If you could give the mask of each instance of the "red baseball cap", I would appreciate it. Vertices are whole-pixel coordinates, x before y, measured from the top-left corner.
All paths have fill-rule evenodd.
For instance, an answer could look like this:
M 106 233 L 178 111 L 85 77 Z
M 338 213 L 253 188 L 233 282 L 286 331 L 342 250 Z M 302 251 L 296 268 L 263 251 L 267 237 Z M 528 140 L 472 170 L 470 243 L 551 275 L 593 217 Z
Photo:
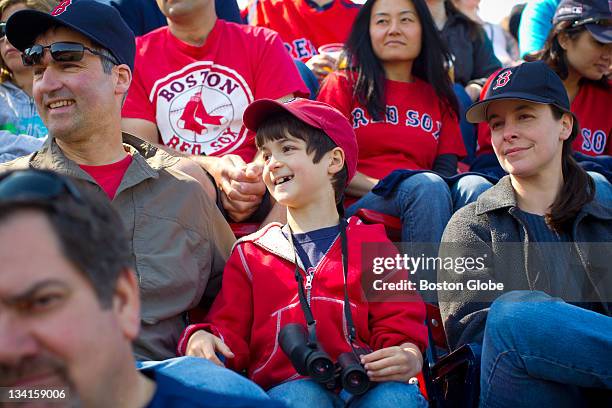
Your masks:
M 325 103 L 301 98 L 295 98 L 285 102 L 269 99 L 260 99 L 250 104 L 245 111 L 243 117 L 243 122 L 247 129 L 256 132 L 261 124 L 272 115 L 283 112 L 287 112 L 308 125 L 321 130 L 339 147 L 344 151 L 347 170 L 347 184 L 355 174 L 357 165 L 358 153 L 358 148 L 355 133 L 347 118 L 335 108 Z

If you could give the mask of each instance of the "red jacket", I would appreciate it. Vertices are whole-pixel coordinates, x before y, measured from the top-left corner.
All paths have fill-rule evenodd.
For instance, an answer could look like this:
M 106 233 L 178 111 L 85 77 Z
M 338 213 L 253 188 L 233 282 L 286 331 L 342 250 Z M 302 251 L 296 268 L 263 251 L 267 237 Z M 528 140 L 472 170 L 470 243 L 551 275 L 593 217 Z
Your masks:
M 278 333 L 288 323 L 306 323 L 299 301 L 295 277 L 294 252 L 281 230 L 281 224 L 272 223 L 257 232 L 238 241 L 225 267 L 222 288 L 204 323 L 188 326 L 181 337 L 178 348 L 179 354 L 184 355 L 189 337 L 197 330 L 204 329 L 220 337 L 236 355 L 225 362 L 228 367 L 238 371 L 246 369 L 249 377 L 265 389 L 299 376 L 278 344 Z M 421 299 L 413 292 L 408 292 L 410 301 L 398 302 L 367 302 L 363 287 L 371 287 L 372 268 L 362 270 L 362 244 L 376 242 L 384 248 L 376 247 L 371 256 L 393 256 L 398 252 L 388 240 L 381 225 L 366 225 L 354 217 L 349 220 L 347 231 L 349 260 L 348 284 L 352 315 L 360 343 L 367 344 L 374 350 L 411 342 L 424 349 L 427 342 L 427 330 L 424 324 L 425 308 Z M 347 338 L 343 307 L 344 293 L 340 238 L 337 238 L 316 268 L 309 293 L 311 309 L 316 320 L 318 341 L 334 361 L 341 352 L 351 351 Z M 363 265 L 373 265 L 367 259 Z

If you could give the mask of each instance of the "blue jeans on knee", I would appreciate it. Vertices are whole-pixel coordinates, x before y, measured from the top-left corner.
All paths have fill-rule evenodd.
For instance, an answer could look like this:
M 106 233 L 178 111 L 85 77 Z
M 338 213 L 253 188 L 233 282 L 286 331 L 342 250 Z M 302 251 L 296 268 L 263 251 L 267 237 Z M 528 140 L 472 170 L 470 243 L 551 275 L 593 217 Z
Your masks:
M 208 360 L 203 358 L 193 357 L 179 357 L 161 361 L 137 361 L 136 365 L 139 370 L 151 370 L 160 372 L 188 386 L 227 395 L 242 397 L 248 397 L 261 400 L 269 400 L 269 398 L 263 389 L 253 382 L 233 371 L 216 365 Z
M 282 383 L 268 390 L 267 393 L 272 400 L 283 402 L 288 408 L 340 408 L 344 406 L 343 400 L 336 394 L 327 390 L 322 386 L 316 382 L 310 379 L 297 379 Z
M 565 302 L 539 291 L 513 291 L 500 296 L 492 305 L 488 314 L 483 343 L 481 367 L 481 407 L 572 407 L 584 405 L 583 390 L 587 388 L 612 388 L 612 318 Z
M 282 402 L 290 408 L 339 408 L 343 407 L 360 408 L 374 407 L 379 408 L 423 408 L 428 406 L 427 402 L 416 385 L 396 382 L 387 382 L 378 384 L 361 396 L 353 396 L 345 392 L 338 395 L 325 389 L 319 384 L 310 379 L 299 379 L 280 384 L 268 390 L 268 394 L 273 400 Z
M 476 175 L 467 175 L 462 177 L 453 184 L 450 189 L 453 205 L 453 210 L 456 211 L 466 205 L 475 201 L 482 193 L 494 185 L 484 177 Z
M 424 408 L 429 405 L 421 393 L 417 385 L 397 382 L 384 382 L 378 384 L 362 396 L 353 397 L 347 401 L 350 408 L 367 408 L 371 407 L 382 408 L 394 408 L 398 407 L 407 408 L 409 407 Z
M 346 210 L 347 216 L 351 216 L 360 208 L 370 209 L 400 218 L 402 225 L 402 241 L 406 242 L 427 243 L 439 243 L 444 229 L 452 214 L 453 207 L 449 188 L 444 180 L 439 176 L 433 173 L 419 173 L 405 179 L 396 187 L 391 196 L 384 198 L 370 191 Z

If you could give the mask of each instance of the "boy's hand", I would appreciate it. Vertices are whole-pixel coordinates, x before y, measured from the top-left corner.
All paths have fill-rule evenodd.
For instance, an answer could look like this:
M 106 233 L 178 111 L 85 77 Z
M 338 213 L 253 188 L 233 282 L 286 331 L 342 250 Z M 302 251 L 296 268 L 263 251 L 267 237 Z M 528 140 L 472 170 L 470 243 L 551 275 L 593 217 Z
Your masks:
M 202 357 L 207 359 L 219 366 L 226 367 L 219 359 L 216 354 L 217 351 L 227 358 L 233 358 L 235 356 L 228 346 L 218 337 L 203 330 L 199 330 L 192 334 L 188 342 L 185 355 L 190 356 Z
M 418 373 L 422 370 L 423 361 L 421 353 L 417 346 L 411 343 L 405 343 L 399 346 L 390 347 L 381 349 L 361 357 L 361 361 L 364 365 L 370 380 L 378 382 L 391 381 L 407 382 Z

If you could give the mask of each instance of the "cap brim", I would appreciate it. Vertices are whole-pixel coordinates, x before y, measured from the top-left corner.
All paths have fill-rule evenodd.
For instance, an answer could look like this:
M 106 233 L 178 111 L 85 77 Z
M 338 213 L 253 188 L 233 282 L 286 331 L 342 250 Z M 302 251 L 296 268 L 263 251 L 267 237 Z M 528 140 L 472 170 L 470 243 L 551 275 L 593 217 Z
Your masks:
M 64 23 L 47 13 L 36 10 L 21 10 L 12 15 L 7 22 L 6 31 L 6 35 L 8 40 L 14 47 L 23 52 L 27 48 L 31 46 L 39 35 L 47 31 L 49 27 L 55 24 L 65 25 Z
M 607 44 L 612 43 L 612 25 L 589 24 L 585 24 L 586 28 L 597 41 Z
M 560 106 L 550 99 L 546 98 L 536 97 L 532 95 L 516 92 L 510 92 L 491 97 L 483 101 L 473 104 L 466 112 L 466 118 L 469 123 L 478 123 L 487 121 L 486 114 L 487 109 L 490 103 L 499 100 L 523 100 L 536 103 L 547 104 L 551 104 L 557 106 L 564 111 L 568 110 Z

